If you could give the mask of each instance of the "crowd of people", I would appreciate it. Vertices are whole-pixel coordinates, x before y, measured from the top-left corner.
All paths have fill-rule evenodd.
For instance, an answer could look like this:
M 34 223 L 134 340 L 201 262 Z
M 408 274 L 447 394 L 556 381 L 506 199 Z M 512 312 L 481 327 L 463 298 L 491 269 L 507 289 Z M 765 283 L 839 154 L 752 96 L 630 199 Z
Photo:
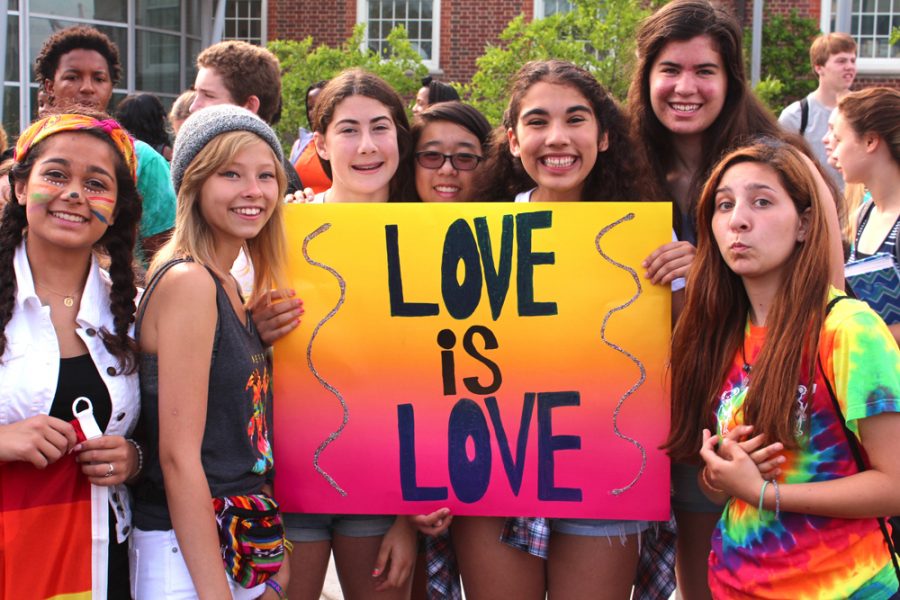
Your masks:
M 883 87 L 852 92 L 856 44 L 843 33 L 819 36 L 810 51 L 818 90 L 784 111 L 780 122 L 754 97 L 745 75 L 740 26 L 730 14 L 704 0 L 673 0 L 639 24 L 635 70 L 625 108 L 587 70 L 561 60 L 528 61 L 511 80 L 503 121 L 496 128 L 441 81 L 424 80 L 409 120 L 405 100 L 377 75 L 353 68 L 309 87 L 305 99 L 308 122 L 286 156 L 274 131 L 283 100 L 278 60 L 265 49 L 240 42 L 216 43 L 198 55 L 196 81 L 168 113 L 153 95 L 130 96 L 105 115 L 121 71 L 118 49 L 104 34 L 83 25 L 60 30 L 45 41 L 34 66 L 42 91 L 39 117 L 19 136 L 0 166 L 7 187 L 0 198 L 0 375 L 0 478 L 7 463 L 47 466 L 73 460 L 72 476 L 93 483 L 92 593 L 111 598 L 318 599 L 332 554 L 346 598 L 461 598 L 461 582 L 469 599 L 669 598 L 676 584 L 680 598 L 900 598 L 900 570 L 884 517 L 900 514 L 900 468 L 893 459 L 900 433 L 900 323 L 886 324 L 865 302 L 845 296 L 844 262 L 883 253 L 898 263 L 900 220 L 900 92 Z M 671 429 L 664 448 L 672 460 L 672 520 L 665 524 L 631 520 L 454 516 L 448 508 L 421 515 L 280 514 L 274 487 L 271 345 L 302 324 L 304 301 L 285 285 L 284 205 L 295 202 L 593 202 L 667 200 L 673 205 L 672 240 L 645 257 L 644 278 L 672 291 Z M 12 542 L 0 551 L 5 577 L 15 577 L 15 563 L 32 559 Z M 79 401 L 90 398 L 97 431 L 84 426 Z M 34 598 L 52 596 L 45 581 L 33 581 Z

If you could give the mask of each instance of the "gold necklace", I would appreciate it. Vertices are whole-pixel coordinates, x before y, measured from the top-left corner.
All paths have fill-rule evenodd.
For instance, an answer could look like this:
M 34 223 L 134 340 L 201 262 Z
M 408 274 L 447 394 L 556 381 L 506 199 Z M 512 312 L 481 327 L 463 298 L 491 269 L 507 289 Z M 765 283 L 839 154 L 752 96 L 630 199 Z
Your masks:
M 43 283 L 35 282 L 36 287 L 41 287 L 43 289 L 63 298 L 63 303 L 65 306 L 70 308 L 74 306 L 75 300 L 81 293 L 81 289 L 77 290 L 77 291 L 70 294 L 65 294 L 54 290 L 50 288 Z

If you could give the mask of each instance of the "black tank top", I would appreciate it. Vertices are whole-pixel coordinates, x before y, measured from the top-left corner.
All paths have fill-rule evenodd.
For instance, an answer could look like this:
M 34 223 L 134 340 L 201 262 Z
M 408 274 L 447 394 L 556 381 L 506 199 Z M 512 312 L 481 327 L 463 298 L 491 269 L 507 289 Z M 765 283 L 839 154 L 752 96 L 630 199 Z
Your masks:
M 249 314 L 246 326 L 235 312 L 224 288 L 218 278 L 210 271 L 216 286 L 217 320 L 209 374 L 196 374 L 208 380 L 207 414 L 201 449 L 201 461 L 213 497 L 258 493 L 267 480 L 273 465 L 271 440 L 272 416 L 271 370 L 265 348 Z M 134 523 L 141 530 L 167 530 L 172 528 L 166 500 L 159 458 L 159 439 L 158 356 L 141 352 L 140 363 L 142 418 L 147 444 L 145 474 L 135 491 Z M 150 282 L 142 299 L 135 326 L 136 338 L 140 344 L 140 327 L 147 303 L 163 274 L 174 265 L 192 259 L 175 259 L 161 267 Z

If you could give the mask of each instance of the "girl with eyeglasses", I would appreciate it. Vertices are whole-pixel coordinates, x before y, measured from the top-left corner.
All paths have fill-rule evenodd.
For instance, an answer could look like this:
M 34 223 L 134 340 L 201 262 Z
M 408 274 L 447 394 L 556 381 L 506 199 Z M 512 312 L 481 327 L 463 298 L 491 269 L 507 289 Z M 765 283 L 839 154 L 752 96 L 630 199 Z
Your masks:
M 415 180 L 418 197 L 422 202 L 463 202 L 477 200 L 475 196 L 476 179 L 484 170 L 482 165 L 491 128 L 484 116 L 472 106 L 454 101 L 432 105 L 418 114 L 413 124 L 412 131 L 415 144 Z

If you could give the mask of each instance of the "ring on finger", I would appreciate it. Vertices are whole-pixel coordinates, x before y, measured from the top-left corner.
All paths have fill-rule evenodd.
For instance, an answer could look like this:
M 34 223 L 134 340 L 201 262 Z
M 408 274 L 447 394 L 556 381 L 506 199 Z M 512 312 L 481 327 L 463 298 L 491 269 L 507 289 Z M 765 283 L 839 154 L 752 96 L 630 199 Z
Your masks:
M 104 475 L 105 479 L 113 475 L 115 471 L 113 463 L 109 462 L 111 463 L 108 463 L 108 469 L 106 473 Z

